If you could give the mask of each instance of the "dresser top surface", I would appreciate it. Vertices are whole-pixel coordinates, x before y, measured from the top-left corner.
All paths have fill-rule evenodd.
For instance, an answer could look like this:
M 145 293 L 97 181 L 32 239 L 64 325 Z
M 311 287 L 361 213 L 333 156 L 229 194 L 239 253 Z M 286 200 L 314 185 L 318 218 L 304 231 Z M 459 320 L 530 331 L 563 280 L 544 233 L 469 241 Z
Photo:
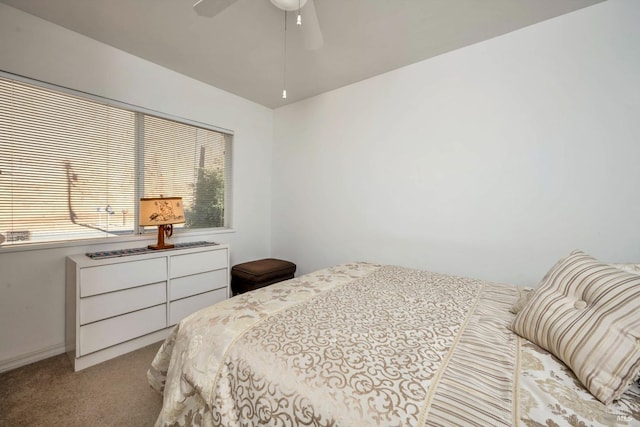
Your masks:
M 103 257 L 96 259 L 92 258 L 85 253 L 72 255 L 66 257 L 80 267 L 95 266 L 135 261 L 179 255 L 216 250 L 222 250 L 230 248 L 228 244 L 220 244 L 209 242 L 205 245 L 178 247 L 171 249 L 138 251 L 139 248 L 129 249 L 122 250 L 121 254 Z M 97 252 L 100 254 L 109 252 L 108 250 L 103 252 Z

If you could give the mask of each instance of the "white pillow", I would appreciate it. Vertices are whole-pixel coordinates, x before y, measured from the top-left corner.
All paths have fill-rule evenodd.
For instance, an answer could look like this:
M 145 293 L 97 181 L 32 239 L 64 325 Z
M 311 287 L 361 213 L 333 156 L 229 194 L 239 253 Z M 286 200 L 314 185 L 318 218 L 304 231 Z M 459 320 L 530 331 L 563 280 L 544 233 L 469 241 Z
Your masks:
M 510 312 L 514 314 L 518 314 L 528 303 L 533 293 L 534 289 L 532 288 L 519 288 L 519 298 L 515 304 L 511 307 Z
M 639 274 L 640 276 L 640 264 L 628 263 L 613 263 L 615 264 L 610 264 L 613 266 L 624 271 L 635 274 Z

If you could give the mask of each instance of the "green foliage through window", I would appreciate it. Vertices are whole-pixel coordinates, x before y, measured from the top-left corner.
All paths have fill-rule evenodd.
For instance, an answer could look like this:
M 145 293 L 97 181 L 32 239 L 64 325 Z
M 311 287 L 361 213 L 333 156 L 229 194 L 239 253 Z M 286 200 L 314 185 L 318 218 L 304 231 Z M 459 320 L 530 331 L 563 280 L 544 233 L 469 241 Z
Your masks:
M 198 172 L 198 177 L 196 181 L 195 194 L 192 209 L 185 211 L 186 221 L 185 227 L 190 228 L 221 227 L 224 223 L 224 178 L 221 170 L 210 170 L 200 169 Z

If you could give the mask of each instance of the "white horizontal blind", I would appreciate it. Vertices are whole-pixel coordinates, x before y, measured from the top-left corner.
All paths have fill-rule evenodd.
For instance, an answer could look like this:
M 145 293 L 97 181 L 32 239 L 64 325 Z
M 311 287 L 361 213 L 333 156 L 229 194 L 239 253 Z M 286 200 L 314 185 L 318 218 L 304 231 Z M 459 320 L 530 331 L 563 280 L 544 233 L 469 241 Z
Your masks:
M 137 197 L 170 196 L 183 196 L 187 221 L 185 228 L 207 228 L 228 226 L 228 210 L 224 207 L 230 193 L 230 156 L 231 136 L 220 132 L 158 117 L 22 82 L 0 77 L 0 245 L 40 242 L 131 234 L 137 230 Z
M 185 210 L 186 223 L 175 227 L 197 228 L 220 227 L 224 226 L 225 189 L 227 164 L 225 156 L 226 144 L 225 134 L 151 116 L 144 116 L 144 197 L 156 197 L 161 196 L 182 197 Z
M 5 79 L 0 79 L 0 233 L 5 244 L 27 242 L 38 242 L 79 238 L 102 237 L 112 234 L 133 231 L 135 160 L 134 113 L 72 96 Z

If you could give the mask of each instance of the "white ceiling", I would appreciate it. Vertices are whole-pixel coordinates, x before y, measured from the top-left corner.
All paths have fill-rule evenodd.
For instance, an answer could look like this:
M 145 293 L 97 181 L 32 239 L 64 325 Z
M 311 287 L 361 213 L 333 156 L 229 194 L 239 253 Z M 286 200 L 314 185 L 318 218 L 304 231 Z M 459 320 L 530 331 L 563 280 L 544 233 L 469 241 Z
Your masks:
M 289 13 L 287 51 L 287 100 L 282 100 L 283 76 L 284 12 L 273 6 L 269 0 L 238 0 L 213 18 L 199 17 L 192 9 L 193 0 L 0 0 L 1 2 L 160 65 L 268 107 L 274 108 L 353 83 L 361 80 L 597 3 L 604 0 L 314 0 L 324 40 L 324 46 L 316 51 L 305 50 L 293 13 Z

